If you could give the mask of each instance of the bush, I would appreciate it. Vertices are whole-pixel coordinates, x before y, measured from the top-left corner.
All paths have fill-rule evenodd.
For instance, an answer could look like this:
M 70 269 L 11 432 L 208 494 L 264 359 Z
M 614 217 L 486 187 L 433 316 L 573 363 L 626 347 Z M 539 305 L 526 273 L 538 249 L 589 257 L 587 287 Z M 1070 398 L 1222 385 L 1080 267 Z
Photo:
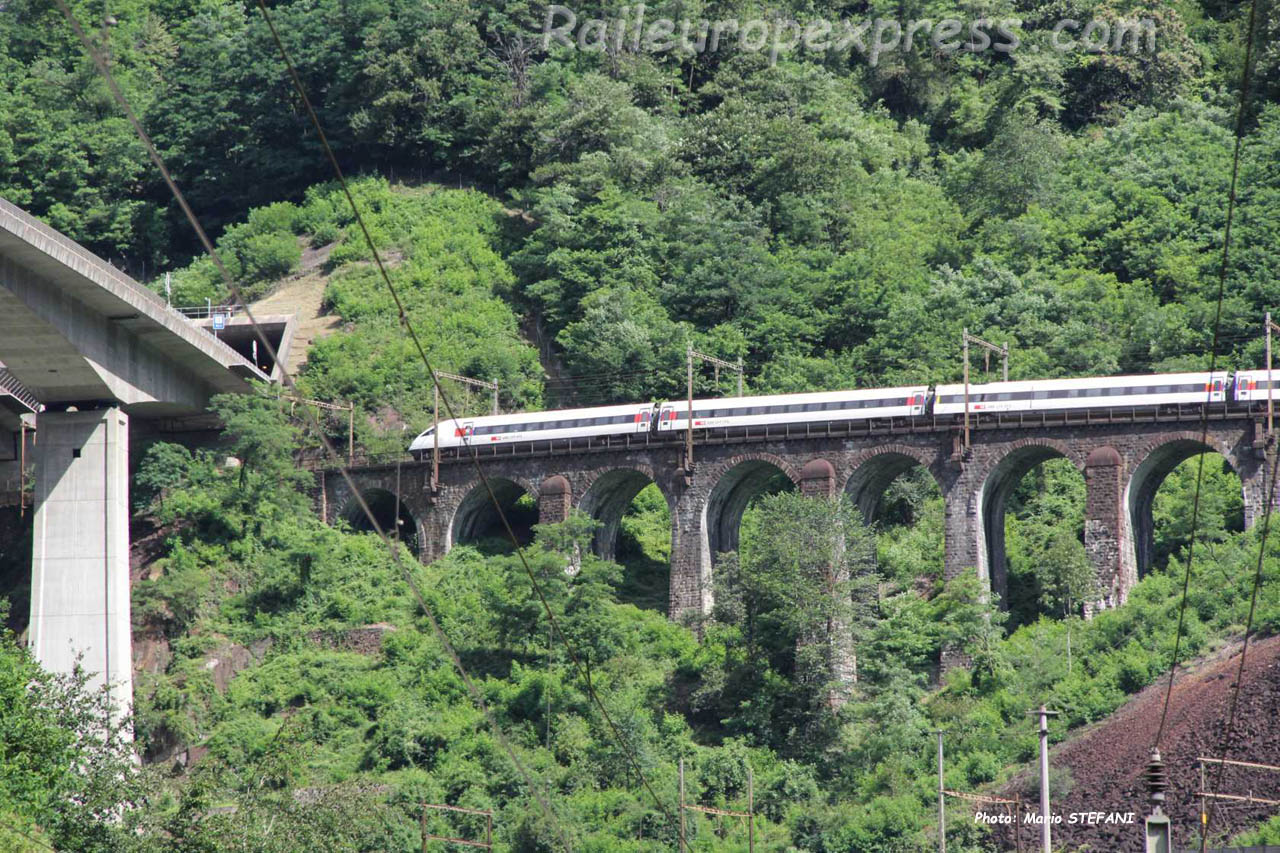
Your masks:
M 236 255 L 239 266 L 238 282 L 244 284 L 280 278 L 293 270 L 301 260 L 301 249 L 295 237 L 289 231 L 250 235 L 237 249 Z

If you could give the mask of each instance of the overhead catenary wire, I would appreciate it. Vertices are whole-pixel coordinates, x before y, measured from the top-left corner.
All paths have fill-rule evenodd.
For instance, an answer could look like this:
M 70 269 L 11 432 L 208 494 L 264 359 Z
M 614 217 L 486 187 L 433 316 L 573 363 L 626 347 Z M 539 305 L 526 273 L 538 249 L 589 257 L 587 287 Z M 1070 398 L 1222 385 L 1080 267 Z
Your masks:
M 409 570 L 403 563 L 400 549 L 381 526 L 351 477 L 349 470 L 323 431 L 317 417 L 304 406 L 329 455 L 339 462 L 339 471 L 372 528 L 382 540 L 425 616 L 433 634 L 458 672 L 468 692 L 482 713 L 495 737 L 529 787 L 544 814 L 560 835 L 567 850 L 573 850 L 568 834 L 540 787 L 498 724 L 495 716 L 443 630 Z M 254 316 L 248 304 L 222 262 L 199 220 L 174 181 L 158 152 L 108 68 L 101 54 L 94 46 L 65 0 L 54 0 L 106 82 L 114 100 L 123 111 L 173 196 L 223 279 L 228 291 L 243 310 L 255 333 L 274 363 L 279 366 L 281 381 L 296 395 L 298 390 L 286 367 L 280 363 L 275 349 Z
M 559 638 L 593 702 L 600 712 L 617 744 L 656 806 L 676 829 L 683 844 L 684 837 L 674 814 L 663 802 L 645 774 L 637 758 L 599 696 L 586 669 L 568 636 L 563 632 L 509 521 L 480 463 L 478 454 L 472 445 L 470 456 L 481 482 L 547 616 L 549 624 Z M 434 370 L 382 260 L 378 250 L 350 191 L 343 172 L 321 126 L 318 116 L 303 86 L 291 56 L 280 37 L 264 0 L 258 0 L 257 5 L 288 71 L 294 87 L 302 103 L 374 259 L 375 265 L 396 307 L 401 327 L 409 337 L 436 387 L 440 387 Z M 451 405 L 441 388 L 441 400 L 450 418 L 456 419 Z

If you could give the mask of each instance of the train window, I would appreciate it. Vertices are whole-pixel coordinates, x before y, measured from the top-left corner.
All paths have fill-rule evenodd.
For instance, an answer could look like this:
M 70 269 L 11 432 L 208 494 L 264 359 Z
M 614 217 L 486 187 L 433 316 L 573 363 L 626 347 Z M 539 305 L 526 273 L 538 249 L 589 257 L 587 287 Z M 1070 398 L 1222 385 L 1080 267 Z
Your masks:
M 1044 400 L 1049 398 L 1049 392 L 1045 390 L 1040 390 L 1033 393 L 1033 399 L 1038 400 Z

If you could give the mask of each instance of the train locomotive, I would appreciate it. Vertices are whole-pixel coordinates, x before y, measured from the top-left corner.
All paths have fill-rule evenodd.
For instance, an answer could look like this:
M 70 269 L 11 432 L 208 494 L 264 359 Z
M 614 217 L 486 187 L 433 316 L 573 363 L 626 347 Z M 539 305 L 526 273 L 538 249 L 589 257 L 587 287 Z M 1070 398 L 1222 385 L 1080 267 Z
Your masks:
M 676 433 L 692 430 L 729 429 L 767 425 L 824 424 L 875 419 L 923 417 L 960 418 L 965 410 L 965 392 L 962 383 L 806 393 L 699 399 L 679 400 L 450 419 L 417 435 L 408 450 L 421 459 L 438 446 L 442 449 L 622 435 Z M 968 411 L 973 414 L 1063 411 L 1086 409 L 1165 409 L 1233 401 L 1251 405 L 1267 399 L 1273 385 L 1267 370 L 1240 370 L 1233 375 L 1224 371 L 999 382 L 968 385 Z

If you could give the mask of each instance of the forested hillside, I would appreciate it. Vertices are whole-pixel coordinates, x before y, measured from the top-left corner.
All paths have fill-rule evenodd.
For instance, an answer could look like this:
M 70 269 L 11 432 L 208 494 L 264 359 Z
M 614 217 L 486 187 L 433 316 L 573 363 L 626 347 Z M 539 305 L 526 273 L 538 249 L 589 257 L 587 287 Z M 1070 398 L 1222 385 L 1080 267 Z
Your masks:
M 1018 789 L 1037 742 L 1024 711 L 1045 701 L 1061 711 L 1052 738 L 1103 718 L 1169 668 L 1194 504 L 1201 505 L 1182 659 L 1240 637 L 1259 536 L 1244 530 L 1239 478 L 1215 455 L 1177 467 L 1155 497 L 1154 565 L 1125 606 L 1085 622 L 1079 604 L 1094 592 L 1083 544 L 1084 480 L 1065 459 L 1040 464 L 1013 490 L 1006 519 L 1009 597 L 987 601 L 972 574 L 942 582 L 942 497 L 922 470 L 900 476 L 871 527 L 849 505 L 762 494 L 745 516 L 741 547 L 716 564 L 715 610 L 699 624 L 665 618 L 671 519 L 656 486 L 641 492 L 624 519 L 616 564 L 591 556 L 589 519 L 536 528 L 525 552 L 555 616 L 584 656 L 587 676 L 566 657 L 509 542 L 482 539 L 403 573 L 376 536 L 320 523 L 294 456 L 317 441 L 269 395 L 217 400 L 227 430 L 219 453 L 159 442 L 140 453 L 132 486 L 137 670 L 133 730 L 143 767 L 134 773 L 127 743 L 93 737 L 98 706 L 75 684 L 41 674 L 11 634 L 0 645 L 0 851 L 419 850 L 421 801 L 494 810 L 496 850 L 674 850 L 677 763 L 684 759 L 689 802 L 740 810 L 752 771 L 758 849 L 914 853 L 936 839 L 933 729 L 948 728 L 948 787 Z M 1280 10 L 1263 2 L 1242 140 L 1231 255 L 1218 318 L 1219 276 L 1249 4 L 1214 0 L 994 0 L 990 3 L 654 3 L 648 14 L 678 18 L 1021 19 L 1019 50 L 897 50 L 872 63 L 854 48 L 714 51 L 578 50 L 541 39 L 547 7 L 523 3 L 285 0 L 267 4 L 434 368 L 497 381 L 505 411 L 680 396 L 686 346 L 745 363 L 747 390 L 768 393 L 958 379 L 961 328 L 1010 346 L 1013 379 L 1206 368 L 1217 328 L 1219 367 L 1260 367 L 1262 315 L 1280 302 Z M 338 323 L 312 347 L 298 385 L 307 396 L 356 403 L 358 444 L 371 454 L 398 450 L 431 420 L 430 378 L 401 324 L 256 5 L 216 0 L 71 2 L 248 299 L 298 271 L 304 250 L 323 250 L 324 305 Z M 159 290 L 170 272 L 175 305 L 227 300 L 229 294 L 58 8 L 45 0 L 3 0 L 0 4 L 0 193 Z M 1055 20 L 1154 20 L 1155 49 L 1137 53 L 1048 50 Z M 690 818 L 692 850 L 746 850 L 747 829 L 734 819 Z M 1280 628 L 1279 553 L 1272 537 L 1255 628 Z M 836 623 L 859 661 L 855 684 L 837 682 L 828 646 L 811 640 Z M 30 560 L 29 515 L 0 546 L 0 577 L 18 577 Z M 947 836 L 953 852 L 993 849 L 987 829 L 953 814 Z M 418 585 L 489 711 L 466 688 L 408 584 Z M 815 579 L 839 564 L 855 577 L 835 614 Z M 482 821 L 434 816 L 429 831 L 479 837 Z M 458 407 L 482 413 L 490 400 L 449 386 Z M 580 18 L 628 14 L 612 2 L 574 8 Z M 705 373 L 697 390 L 724 394 L 733 378 Z M 963 654 L 972 665 L 941 673 L 943 649 Z
M 272 3 L 282 33 L 340 159 L 350 172 L 474 186 L 514 211 L 496 248 L 510 270 L 487 283 L 521 315 L 536 314 L 573 377 L 598 379 L 579 396 L 634 398 L 673 390 L 686 335 L 721 357 L 746 357 L 752 386 L 771 390 L 844 386 L 898 378 L 940 380 L 956 375 L 959 328 L 1012 344 L 1014 377 L 1142 370 L 1201 362 L 1210 343 L 1246 9 L 1237 3 L 995 3 L 983 14 L 1024 19 L 1024 46 L 1014 53 L 914 51 L 870 64 L 852 50 L 765 55 L 727 47 L 694 55 L 624 50 L 614 56 L 542 44 L 543 7 L 496 3 L 320 2 Z M 302 196 L 332 177 L 261 18 L 250 3 L 131 1 L 108 9 L 116 25 L 104 28 L 112 69 L 205 225 L 235 245 L 243 284 L 273 273 L 290 259 L 281 247 L 232 229 L 251 209 Z M 6 197 L 145 279 L 187 262 L 197 243 L 57 8 L 40 0 L 9 0 L 0 23 L 0 185 Z M 1274 98 L 1280 84 L 1276 10 L 1266 3 L 1241 168 L 1239 210 L 1222 332 L 1230 352 L 1256 362 L 1258 317 L 1276 299 L 1280 128 Z M 1048 21 L 1122 15 L 1156 21 L 1156 51 L 1135 56 L 1039 50 Z M 775 15 L 920 18 L 962 14 L 958 6 L 866 3 L 852 7 L 770 7 Z M 754 5 L 728 3 L 666 11 L 676 18 L 751 17 Z M 71 4 L 96 33 L 103 6 Z

